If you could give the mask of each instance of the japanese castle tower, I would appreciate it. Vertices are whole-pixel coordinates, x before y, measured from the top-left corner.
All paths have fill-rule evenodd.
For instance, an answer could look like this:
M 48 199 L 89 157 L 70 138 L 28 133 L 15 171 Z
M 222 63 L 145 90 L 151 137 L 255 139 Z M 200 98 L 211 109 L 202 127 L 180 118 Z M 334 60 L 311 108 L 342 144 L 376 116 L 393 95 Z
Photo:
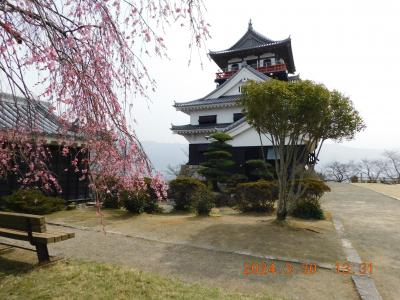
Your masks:
M 264 137 L 260 138 L 256 130 L 247 123 L 243 114 L 239 101 L 241 93 L 241 87 L 247 80 L 264 81 L 273 78 L 286 81 L 298 79 L 296 76 L 288 76 L 295 72 L 290 36 L 284 40 L 274 41 L 255 31 L 250 20 L 246 33 L 230 48 L 220 51 L 210 51 L 209 55 L 221 70 L 216 73 L 215 81 L 218 87 L 207 95 L 199 99 L 187 102 L 175 103 L 174 108 L 190 116 L 190 124 L 184 125 L 172 125 L 172 131 L 185 137 L 189 143 L 189 158 L 188 165 L 198 165 L 206 160 L 203 155 L 209 144 L 208 136 L 218 130 L 229 134 L 234 139 L 228 142 L 232 145 L 232 159 L 240 166 L 246 161 L 252 159 L 258 159 L 262 157 L 262 149 L 267 160 L 275 160 L 275 154 L 270 142 Z

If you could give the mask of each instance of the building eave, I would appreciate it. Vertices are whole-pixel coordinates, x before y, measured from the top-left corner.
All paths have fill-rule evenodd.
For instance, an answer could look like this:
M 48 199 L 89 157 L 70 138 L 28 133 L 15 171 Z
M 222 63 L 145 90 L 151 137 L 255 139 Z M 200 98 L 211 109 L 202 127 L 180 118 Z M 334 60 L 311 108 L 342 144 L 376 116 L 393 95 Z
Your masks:
M 224 68 L 227 62 L 230 58 L 243 56 L 250 55 L 260 55 L 265 52 L 272 51 L 276 51 L 280 52 L 283 57 L 288 68 L 289 73 L 293 73 L 296 71 L 294 63 L 293 54 L 291 44 L 291 37 L 286 38 L 286 39 L 256 46 L 246 48 L 234 49 L 228 49 L 220 51 L 209 51 L 209 56 L 220 68 Z
M 269 48 L 277 46 L 281 46 L 291 42 L 291 38 L 289 37 L 283 40 L 277 41 L 276 41 L 251 47 L 242 48 L 236 49 L 229 49 L 217 51 L 209 51 L 209 55 L 213 58 L 214 57 L 223 56 L 227 54 L 234 54 L 242 52 L 251 51 L 256 49 L 260 49 L 265 48 L 266 50 Z
M 175 125 L 171 124 L 171 131 L 176 134 L 183 134 L 181 135 L 190 134 L 196 134 L 213 133 L 218 131 L 222 131 L 227 127 L 233 123 L 223 123 L 221 124 L 213 124 L 208 126 L 202 125 L 193 125 L 189 124 L 185 125 Z
M 224 108 L 235 107 L 239 106 L 239 100 L 234 100 L 236 101 L 222 103 L 206 104 L 198 104 L 194 105 L 180 106 L 174 105 L 175 109 L 179 111 L 186 112 L 202 110 L 205 110 L 217 108 Z

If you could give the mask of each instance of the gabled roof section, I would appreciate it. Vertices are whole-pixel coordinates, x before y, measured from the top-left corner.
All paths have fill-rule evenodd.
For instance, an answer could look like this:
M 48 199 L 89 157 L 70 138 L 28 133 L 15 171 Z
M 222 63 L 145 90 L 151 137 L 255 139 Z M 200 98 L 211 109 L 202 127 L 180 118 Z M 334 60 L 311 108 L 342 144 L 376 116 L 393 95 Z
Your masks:
M 250 66 L 246 65 L 241 68 L 240 70 L 210 93 L 203 97 L 199 99 L 187 102 L 174 103 L 174 107 L 182 111 L 186 111 L 204 108 L 205 109 L 213 108 L 218 107 L 222 107 L 235 106 L 242 95 L 239 93 L 235 95 L 226 95 L 224 94 L 237 84 L 243 81 L 243 79 L 249 80 L 264 81 L 269 79 L 268 76 L 256 70 Z
M 231 124 L 223 129 L 224 132 L 227 132 L 233 129 L 234 129 L 240 125 L 246 122 L 246 117 L 242 117 L 242 118 Z
M 227 50 L 231 51 L 256 47 L 262 45 L 273 43 L 274 41 L 255 31 L 253 28 L 251 20 L 250 19 L 247 32 L 231 47 Z
M 246 78 L 246 79 L 262 81 L 269 79 L 270 78 L 266 75 L 256 70 L 250 66 L 246 65 L 245 64 L 242 68 L 222 84 L 220 85 L 213 91 L 204 97 L 204 99 L 214 98 L 218 97 L 223 96 L 224 92 L 228 90 L 243 79 L 245 77 L 252 74 L 252 78 Z M 244 73 L 248 73 L 247 75 Z

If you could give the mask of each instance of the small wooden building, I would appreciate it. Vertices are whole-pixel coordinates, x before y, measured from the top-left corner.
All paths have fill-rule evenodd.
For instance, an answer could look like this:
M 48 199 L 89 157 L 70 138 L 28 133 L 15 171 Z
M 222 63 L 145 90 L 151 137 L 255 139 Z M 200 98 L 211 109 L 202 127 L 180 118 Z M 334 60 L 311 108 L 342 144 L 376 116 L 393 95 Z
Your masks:
M 9 130 L 14 129 L 18 126 L 33 126 L 28 124 L 33 123 L 37 131 L 41 134 L 52 154 L 52 157 L 48 165 L 49 169 L 54 173 L 62 189 L 61 197 L 67 200 L 84 200 L 89 198 L 88 179 L 80 180 L 83 174 L 74 170 L 71 166 L 71 159 L 79 150 L 82 145 L 82 140 L 76 137 L 73 131 L 69 132 L 67 137 L 60 134 L 60 123 L 57 116 L 49 112 L 47 103 L 37 101 L 33 104 L 28 102 L 25 98 L 20 97 L 16 97 L 10 94 L 0 93 L 0 130 Z M 6 179 L 0 180 L 0 196 L 9 194 L 20 187 L 17 179 L 15 175 L 9 174 Z M 68 139 L 74 139 L 74 144 L 75 148 L 70 149 L 69 155 L 65 156 L 61 155 L 62 142 Z

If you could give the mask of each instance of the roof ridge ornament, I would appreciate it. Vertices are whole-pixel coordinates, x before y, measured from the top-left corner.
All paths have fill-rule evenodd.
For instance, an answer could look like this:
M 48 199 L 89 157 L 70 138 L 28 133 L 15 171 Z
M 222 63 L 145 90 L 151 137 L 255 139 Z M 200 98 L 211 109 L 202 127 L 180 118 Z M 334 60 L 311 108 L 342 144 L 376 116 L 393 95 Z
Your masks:
M 253 29 L 252 22 L 251 18 L 250 17 L 248 25 L 248 29 Z

